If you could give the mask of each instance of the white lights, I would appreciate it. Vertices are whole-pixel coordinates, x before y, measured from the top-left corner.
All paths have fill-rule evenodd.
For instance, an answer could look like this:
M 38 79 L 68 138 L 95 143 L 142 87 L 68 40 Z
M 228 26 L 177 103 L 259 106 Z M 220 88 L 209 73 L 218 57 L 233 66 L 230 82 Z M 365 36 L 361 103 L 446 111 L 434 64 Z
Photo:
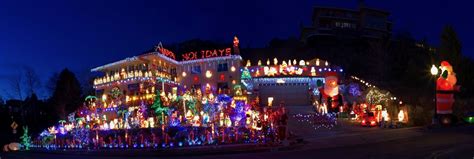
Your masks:
M 399 122 L 403 122 L 404 120 L 405 114 L 404 116 L 404 111 L 402 110 L 400 110 L 398 114 L 398 120 Z
M 211 78 L 212 76 L 212 75 L 211 71 L 207 70 L 205 74 L 205 75 L 207 78 Z
M 268 103 L 268 107 L 271 107 L 274 99 L 273 97 L 268 97 L 267 101 Z
M 305 66 L 306 62 L 304 60 L 300 60 L 299 63 L 300 66 Z
M 186 75 L 186 72 L 183 71 L 182 74 L 183 77 L 186 77 L 187 73 Z
M 286 82 L 282 79 L 277 79 L 276 83 L 281 84 L 285 83 Z
M 433 76 L 437 75 L 438 73 L 438 68 L 434 65 L 433 64 L 430 71 Z
M 230 70 L 232 71 L 230 72 L 235 72 L 236 70 L 235 66 L 231 66 Z
M 104 94 L 102 96 L 102 101 L 106 101 L 107 100 L 107 96 L 108 95 Z
M 329 64 L 326 60 L 325 62 L 325 66 L 328 66 Z

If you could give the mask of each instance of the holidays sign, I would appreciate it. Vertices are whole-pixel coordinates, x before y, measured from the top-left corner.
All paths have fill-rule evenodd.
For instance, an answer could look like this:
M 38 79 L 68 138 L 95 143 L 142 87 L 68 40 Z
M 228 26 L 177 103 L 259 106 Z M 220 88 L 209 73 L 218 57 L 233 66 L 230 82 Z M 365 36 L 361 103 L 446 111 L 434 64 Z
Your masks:
M 223 56 L 227 56 L 231 55 L 231 48 L 226 48 L 224 49 L 216 49 L 208 50 L 194 51 L 182 54 L 183 60 L 193 60 L 207 58 L 218 57 Z

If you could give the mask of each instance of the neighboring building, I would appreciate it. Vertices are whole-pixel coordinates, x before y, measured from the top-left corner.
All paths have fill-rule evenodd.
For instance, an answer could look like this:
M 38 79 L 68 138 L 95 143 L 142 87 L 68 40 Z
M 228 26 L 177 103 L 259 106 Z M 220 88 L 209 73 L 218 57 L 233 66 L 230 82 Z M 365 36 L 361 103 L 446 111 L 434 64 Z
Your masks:
M 349 38 L 371 38 L 375 39 L 390 38 L 392 31 L 392 23 L 389 19 L 390 12 L 366 7 L 361 0 L 358 9 L 337 8 L 316 6 L 313 11 L 312 20 L 312 26 L 302 26 L 300 39 L 306 43 L 316 40 L 334 37 Z
M 266 60 L 258 60 L 258 62 L 252 64 L 248 59 L 242 73 L 242 84 L 246 87 L 248 92 L 252 92 L 253 97 L 259 97 L 259 104 L 265 106 L 270 105 L 277 106 L 281 103 L 287 105 L 296 106 L 311 105 L 314 100 L 318 97 L 320 93 L 317 85 L 318 81 L 325 82 L 324 78 L 326 73 L 331 72 L 338 74 L 340 78 L 343 77 L 343 70 L 340 66 L 331 65 L 326 61 L 317 58 L 307 61 L 303 60 L 270 58 Z M 244 78 L 247 73 L 250 77 Z

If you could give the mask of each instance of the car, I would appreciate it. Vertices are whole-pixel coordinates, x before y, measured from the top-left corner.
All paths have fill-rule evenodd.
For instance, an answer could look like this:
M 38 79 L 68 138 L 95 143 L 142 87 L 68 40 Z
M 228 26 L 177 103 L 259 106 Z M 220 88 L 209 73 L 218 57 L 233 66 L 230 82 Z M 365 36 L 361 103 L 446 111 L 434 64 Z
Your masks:
M 362 118 L 361 125 L 364 126 L 370 127 L 372 126 L 376 126 L 377 124 L 377 122 L 375 116 L 373 112 L 371 112 L 364 114 L 364 117 Z

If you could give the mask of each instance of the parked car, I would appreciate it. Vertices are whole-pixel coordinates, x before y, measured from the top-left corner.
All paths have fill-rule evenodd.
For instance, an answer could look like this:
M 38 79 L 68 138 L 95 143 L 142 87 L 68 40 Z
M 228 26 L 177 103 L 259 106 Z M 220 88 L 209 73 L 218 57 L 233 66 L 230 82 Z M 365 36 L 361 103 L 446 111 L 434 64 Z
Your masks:
M 362 117 L 361 125 L 363 126 L 367 126 L 369 127 L 378 125 L 377 124 L 377 122 L 375 116 L 373 112 L 368 112 L 370 113 L 365 113 L 363 119 Z

